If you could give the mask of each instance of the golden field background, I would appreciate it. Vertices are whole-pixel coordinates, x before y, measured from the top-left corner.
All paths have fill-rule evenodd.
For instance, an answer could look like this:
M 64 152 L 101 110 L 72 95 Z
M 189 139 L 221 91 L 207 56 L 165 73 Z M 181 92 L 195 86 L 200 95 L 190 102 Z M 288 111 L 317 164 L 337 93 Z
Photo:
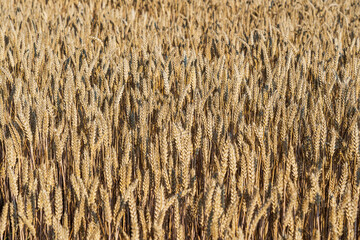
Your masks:
M 360 5 L 355 1 L 318 1 L 310 0 L 284 1 L 169 1 L 165 0 L 125 1 L 0 1 L 0 239 L 359 239 L 360 149 L 359 141 L 360 73 Z

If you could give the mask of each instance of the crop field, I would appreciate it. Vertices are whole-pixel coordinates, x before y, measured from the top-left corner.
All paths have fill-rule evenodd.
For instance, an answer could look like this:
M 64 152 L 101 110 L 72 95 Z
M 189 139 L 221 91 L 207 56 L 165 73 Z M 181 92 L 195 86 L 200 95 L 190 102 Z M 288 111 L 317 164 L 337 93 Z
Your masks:
M 233 239 L 265 240 L 310 239 L 360 239 L 360 217 L 359 208 L 360 186 L 360 2 L 353 0 L 250 0 L 244 1 L 226 0 L 146 0 L 142 1 L 48 0 L 1 0 L 0 5 L 0 240 L 51 239 L 179 239 L 220 240 Z

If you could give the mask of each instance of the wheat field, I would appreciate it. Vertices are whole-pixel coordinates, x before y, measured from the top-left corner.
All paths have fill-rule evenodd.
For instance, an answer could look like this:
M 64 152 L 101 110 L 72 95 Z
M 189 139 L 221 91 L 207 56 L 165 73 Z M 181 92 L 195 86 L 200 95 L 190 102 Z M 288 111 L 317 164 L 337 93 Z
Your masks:
M 359 211 L 360 177 L 359 109 L 360 103 L 360 5 L 357 1 L 343 0 L 284 0 L 276 1 L 256 0 L 240 1 L 200 0 L 88 1 L 22 0 L 2 0 L 0 7 L 0 239 L 240 239 L 360 239 L 360 215 Z

